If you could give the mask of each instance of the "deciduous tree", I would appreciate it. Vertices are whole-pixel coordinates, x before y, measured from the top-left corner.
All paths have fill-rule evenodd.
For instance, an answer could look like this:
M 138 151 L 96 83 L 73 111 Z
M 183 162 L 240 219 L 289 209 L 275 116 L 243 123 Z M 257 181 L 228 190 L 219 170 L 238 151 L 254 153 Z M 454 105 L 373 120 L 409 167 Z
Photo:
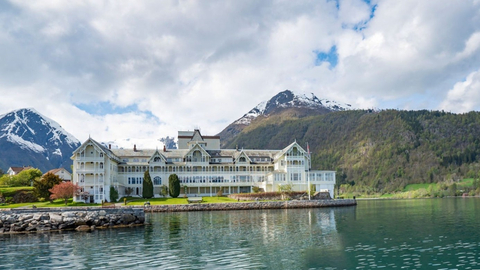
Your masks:
M 165 197 L 169 194 L 168 187 L 166 185 L 162 185 L 160 188 L 160 195 L 164 197 Z
M 64 199 L 65 203 L 66 206 L 68 202 L 68 199 L 72 198 L 80 189 L 80 187 L 76 184 L 74 184 L 70 182 L 63 182 L 61 183 L 56 185 L 48 191 L 51 192 L 50 198 L 53 200 L 54 199 Z
M 169 194 L 172 198 L 176 198 L 179 196 L 180 192 L 180 182 L 178 176 L 175 174 L 171 174 L 169 177 Z
M 47 200 L 49 199 L 51 194 L 49 190 L 53 188 L 56 185 L 60 184 L 62 181 L 58 176 L 51 173 L 47 173 L 40 179 L 35 180 L 33 185 L 34 189 L 34 194 L 37 198 Z

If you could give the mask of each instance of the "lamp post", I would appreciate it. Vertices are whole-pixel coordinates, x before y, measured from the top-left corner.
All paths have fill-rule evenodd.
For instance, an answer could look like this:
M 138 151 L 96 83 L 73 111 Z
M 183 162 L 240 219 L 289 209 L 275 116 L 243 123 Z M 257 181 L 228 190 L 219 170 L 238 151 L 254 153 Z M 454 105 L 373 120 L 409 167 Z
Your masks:
M 308 193 L 308 200 L 311 200 L 310 195 L 311 191 L 310 190 L 310 183 L 309 174 L 309 170 L 306 170 L 306 174 L 308 189 L 307 187 Z

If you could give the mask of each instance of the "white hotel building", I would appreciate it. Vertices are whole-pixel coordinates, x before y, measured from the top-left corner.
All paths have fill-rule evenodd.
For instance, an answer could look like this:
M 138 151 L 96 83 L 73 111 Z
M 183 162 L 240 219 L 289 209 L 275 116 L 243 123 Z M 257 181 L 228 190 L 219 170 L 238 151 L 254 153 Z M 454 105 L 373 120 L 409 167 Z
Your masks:
M 98 203 L 109 199 L 110 187 L 114 187 L 121 197 L 127 195 L 141 197 L 144 172 L 149 170 L 154 186 L 154 194 L 158 198 L 162 184 L 168 186 L 168 177 L 172 174 L 177 174 L 182 186 L 187 186 L 187 196 L 215 196 L 219 189 L 223 189 L 223 194 L 242 193 L 252 192 L 252 188 L 256 186 L 265 191 L 278 191 L 279 185 L 292 184 L 294 191 L 307 191 L 309 183 L 314 185 L 317 191 L 328 191 L 332 199 L 335 182 L 335 171 L 316 171 L 310 170 L 310 156 L 302 147 L 295 142 L 280 150 L 220 149 L 220 136 L 202 136 L 199 130 L 178 132 L 178 149 L 136 149 L 110 149 L 90 138 L 73 152 L 73 182 L 79 185 L 84 192 L 88 192 L 87 201 Z M 74 201 L 82 201 L 82 197 L 76 196 Z M 180 196 L 183 196 L 184 188 L 182 188 Z

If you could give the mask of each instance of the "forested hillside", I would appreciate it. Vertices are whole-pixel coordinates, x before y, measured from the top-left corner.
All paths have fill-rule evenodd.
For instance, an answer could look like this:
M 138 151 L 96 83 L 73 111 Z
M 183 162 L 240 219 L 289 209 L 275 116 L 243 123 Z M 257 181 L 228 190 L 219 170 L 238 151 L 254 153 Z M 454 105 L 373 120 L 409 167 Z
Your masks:
M 480 113 L 455 114 L 436 111 L 405 111 L 389 110 L 377 112 L 368 110 L 356 110 L 352 111 L 334 112 L 328 114 L 296 119 L 277 115 L 272 117 L 256 119 L 231 142 L 228 147 L 280 149 L 295 140 L 305 147 L 308 141 L 312 155 L 312 169 L 337 170 L 337 183 L 352 185 L 359 192 L 390 192 L 400 190 L 406 185 L 412 183 L 427 183 L 445 181 L 457 181 L 464 177 L 473 177 L 479 174 L 480 144 Z

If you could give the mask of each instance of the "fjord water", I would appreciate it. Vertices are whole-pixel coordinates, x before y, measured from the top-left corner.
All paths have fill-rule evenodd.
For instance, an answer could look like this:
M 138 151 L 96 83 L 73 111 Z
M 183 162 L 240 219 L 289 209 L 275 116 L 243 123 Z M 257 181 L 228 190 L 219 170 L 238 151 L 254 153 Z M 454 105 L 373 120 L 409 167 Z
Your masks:
M 443 199 L 391 200 L 371 200 L 359 201 L 356 207 L 251 211 L 165 213 L 146 214 L 150 226 L 107 230 L 97 230 L 91 233 L 67 232 L 0 236 L 0 269 L 116 269 L 339 269 L 480 269 L 480 198 L 448 198 Z

